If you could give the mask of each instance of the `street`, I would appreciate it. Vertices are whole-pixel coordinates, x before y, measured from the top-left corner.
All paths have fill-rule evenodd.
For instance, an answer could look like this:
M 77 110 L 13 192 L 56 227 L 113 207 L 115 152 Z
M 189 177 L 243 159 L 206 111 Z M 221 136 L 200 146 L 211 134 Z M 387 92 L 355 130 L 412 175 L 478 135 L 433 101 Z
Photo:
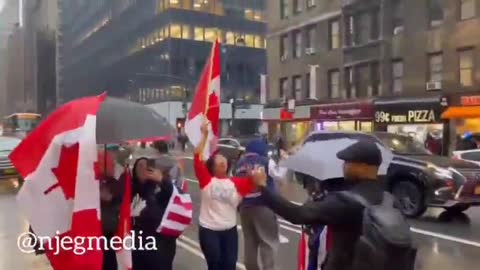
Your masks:
M 419 250 L 416 269 L 423 270 L 455 269 L 462 270 L 468 270 L 478 268 L 478 258 L 480 254 L 480 208 L 476 207 L 466 211 L 464 215 L 450 216 L 440 209 L 431 209 L 421 218 L 417 220 L 411 220 L 412 230 Z M 17 236 L 27 230 L 27 224 L 18 212 L 15 200 L 15 193 L 11 183 L 3 182 L 1 186 L 0 205 L 0 269 L 6 269 L 45 270 L 50 269 L 48 262 L 43 256 L 36 256 L 29 254 L 22 254 L 17 248 Z M 188 188 L 194 202 L 194 223 L 178 241 L 177 252 L 175 260 L 174 269 L 182 270 L 193 269 L 207 269 L 198 242 L 198 216 L 200 195 L 198 185 L 194 175 L 191 157 L 185 157 L 186 175 L 189 182 Z M 297 248 L 301 228 L 280 218 L 280 238 L 282 243 L 279 252 L 278 270 L 289 270 L 296 269 L 297 257 Z M 299 203 L 305 200 L 305 195 L 300 185 L 289 183 L 282 188 L 282 192 L 291 202 Z M 243 254 L 241 226 L 238 226 L 240 240 L 238 269 L 245 269 L 243 263 Z

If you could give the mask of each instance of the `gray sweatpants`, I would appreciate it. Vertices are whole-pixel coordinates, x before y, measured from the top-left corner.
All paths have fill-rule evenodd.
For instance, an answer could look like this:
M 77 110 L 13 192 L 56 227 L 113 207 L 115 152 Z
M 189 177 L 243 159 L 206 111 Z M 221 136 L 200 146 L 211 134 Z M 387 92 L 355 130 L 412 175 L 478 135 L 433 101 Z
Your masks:
M 273 211 L 266 207 L 262 206 L 256 206 L 252 207 L 240 207 L 240 215 L 244 240 L 244 263 L 247 270 L 276 270 L 276 259 L 279 242 L 279 228 L 277 218 Z

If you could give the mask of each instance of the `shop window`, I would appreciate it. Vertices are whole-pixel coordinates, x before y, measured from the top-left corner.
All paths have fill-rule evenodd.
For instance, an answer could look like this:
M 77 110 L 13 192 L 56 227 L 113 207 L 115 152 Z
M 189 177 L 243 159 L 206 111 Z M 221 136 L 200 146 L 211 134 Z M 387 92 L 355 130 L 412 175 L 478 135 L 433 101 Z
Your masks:
M 295 76 L 294 76 L 292 81 L 293 87 L 292 87 L 294 92 L 292 96 L 298 101 L 301 100 L 303 100 L 302 85 L 301 75 L 297 75 Z
M 205 41 L 214 42 L 215 42 L 217 36 L 216 29 L 217 28 L 205 28 Z
M 280 56 L 282 62 L 288 58 L 288 36 L 289 35 L 285 34 L 280 37 Z
M 191 29 L 190 25 L 182 25 L 182 38 L 185 39 L 191 39 Z
M 200 41 L 204 41 L 204 33 L 205 31 L 203 27 L 194 27 L 194 40 Z
M 435 54 L 429 55 L 429 81 L 434 82 L 441 82 L 442 80 L 443 62 L 442 55 L 441 53 L 439 54 Z
M 235 36 L 233 32 L 226 32 L 225 37 L 226 40 L 226 44 L 233 45 L 235 44 Z
M 355 121 L 339 121 L 338 124 L 338 130 L 341 131 L 355 131 Z
M 265 41 L 265 40 L 262 36 L 258 35 L 256 35 L 255 38 L 255 48 L 266 48 Z
M 474 64 L 474 53 L 473 49 L 469 49 L 467 50 L 459 51 L 459 69 L 460 85 L 463 87 L 469 87 L 473 86 Z
M 460 19 L 463 20 L 469 19 L 475 17 L 476 11 L 475 13 L 476 6 L 475 4 L 476 0 L 460 0 Z
M 328 83 L 329 97 L 332 98 L 338 98 L 340 97 L 339 93 L 340 95 L 339 89 L 340 91 L 340 72 L 337 70 L 330 70 L 328 73 Z
M 339 22 L 338 20 L 334 20 L 329 23 L 329 48 L 332 49 L 338 49 L 340 46 L 340 27 Z
M 310 54 L 314 53 L 315 44 L 316 38 L 316 25 L 311 25 L 306 27 L 306 34 L 305 47 L 307 51 L 305 52 Z
M 250 47 L 255 47 L 254 39 L 254 35 L 246 34 L 245 37 L 245 46 Z
M 170 37 L 173 38 L 182 38 L 182 26 L 178 24 L 173 24 L 171 25 L 170 26 Z
M 359 122 L 360 126 L 360 131 L 365 132 L 372 132 L 373 130 L 373 126 L 372 122 Z
M 393 34 L 395 35 L 403 31 L 404 29 L 404 1 L 406 0 L 394 0 L 392 4 L 392 26 Z
M 237 33 L 235 33 L 235 45 L 240 46 L 244 46 L 246 45 L 245 40 L 245 34 Z
M 289 13 L 289 4 L 288 4 L 290 0 L 280 0 L 280 18 L 283 19 L 288 18 L 290 14 Z
M 429 23 L 430 27 L 434 27 L 439 25 L 442 24 L 444 17 L 443 2 L 445 1 L 441 0 L 428 0 L 429 2 L 429 11 L 428 9 L 429 15 Z
M 224 31 L 220 29 L 216 29 L 216 36 L 220 43 L 224 43 L 225 42 L 224 37 Z
M 297 30 L 295 32 L 294 30 L 292 37 L 293 37 L 292 42 L 293 57 L 296 58 L 300 58 L 302 53 L 302 38 L 301 31 Z
M 397 61 L 392 62 L 392 76 L 393 80 L 392 85 L 392 91 L 394 94 L 398 94 L 402 93 L 403 89 L 403 80 L 404 72 L 403 61 L 399 60 L 395 60 Z
M 279 82 L 279 88 L 280 86 L 279 93 L 279 98 L 283 98 L 288 96 L 285 95 L 288 93 L 288 78 L 284 77 L 286 78 L 281 78 Z

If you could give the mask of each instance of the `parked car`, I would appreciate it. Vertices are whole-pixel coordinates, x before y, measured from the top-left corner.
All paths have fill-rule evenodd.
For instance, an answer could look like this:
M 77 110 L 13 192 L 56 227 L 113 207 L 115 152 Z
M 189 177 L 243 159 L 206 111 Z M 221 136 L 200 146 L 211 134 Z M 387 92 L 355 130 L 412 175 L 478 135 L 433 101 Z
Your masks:
M 18 173 L 12 164 L 8 156 L 13 150 L 21 141 L 20 139 L 11 137 L 0 137 L 0 180 L 5 180 L 15 178 L 19 178 Z
M 474 163 L 480 166 L 480 149 L 473 149 L 475 150 L 458 151 L 454 151 L 453 154 L 453 158 L 463 160 L 469 161 Z
M 396 198 L 403 213 L 409 217 L 420 217 L 428 207 L 440 207 L 452 212 L 461 212 L 475 205 L 480 205 L 480 166 L 471 162 L 431 154 L 420 142 L 407 135 L 401 135 L 384 132 L 374 132 L 373 134 L 359 133 L 351 133 L 355 138 L 370 140 L 380 143 L 393 152 L 394 156 L 389 166 L 385 180 L 386 187 Z
M 235 138 L 231 137 L 232 138 L 220 138 L 218 142 L 218 148 L 230 161 L 235 162 L 242 156 L 245 151 L 246 145 L 251 141 L 260 137 L 239 137 Z M 269 143 L 269 155 L 273 154 L 274 150 L 274 146 Z

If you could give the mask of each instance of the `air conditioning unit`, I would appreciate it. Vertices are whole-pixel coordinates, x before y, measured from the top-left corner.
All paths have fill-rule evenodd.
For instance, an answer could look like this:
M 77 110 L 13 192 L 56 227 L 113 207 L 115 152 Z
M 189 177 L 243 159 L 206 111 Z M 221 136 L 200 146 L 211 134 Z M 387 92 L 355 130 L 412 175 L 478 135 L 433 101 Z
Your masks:
M 426 90 L 429 91 L 441 90 L 442 89 L 442 85 L 441 81 L 431 81 L 426 83 Z
M 306 48 L 305 51 L 307 55 L 313 55 L 315 53 L 315 49 L 311 47 L 310 48 Z

